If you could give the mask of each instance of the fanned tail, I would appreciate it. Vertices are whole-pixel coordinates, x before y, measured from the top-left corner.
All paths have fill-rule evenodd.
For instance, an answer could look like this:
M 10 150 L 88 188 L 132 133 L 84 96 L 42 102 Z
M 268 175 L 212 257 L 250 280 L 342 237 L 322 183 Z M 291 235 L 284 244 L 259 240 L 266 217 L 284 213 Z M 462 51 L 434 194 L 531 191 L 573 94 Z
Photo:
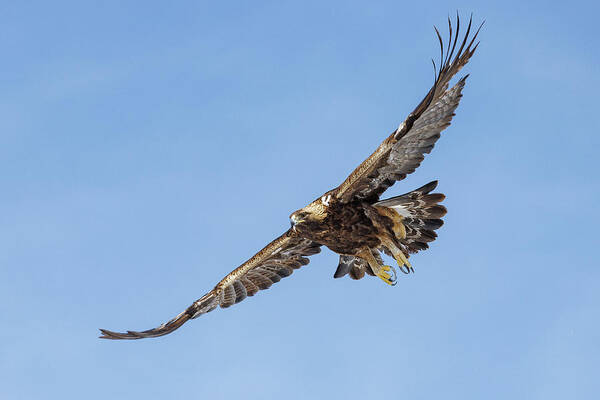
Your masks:
M 401 217 L 406 230 L 406 237 L 399 240 L 404 247 L 402 250 L 408 253 L 414 253 L 428 248 L 428 243 L 434 241 L 437 237 L 436 230 L 443 225 L 442 217 L 447 213 L 446 208 L 439 203 L 445 199 L 445 195 L 440 193 L 429 193 L 436 188 L 438 181 L 433 181 L 421 187 L 408 193 L 375 203 L 374 206 L 381 206 L 390 208 L 396 211 Z

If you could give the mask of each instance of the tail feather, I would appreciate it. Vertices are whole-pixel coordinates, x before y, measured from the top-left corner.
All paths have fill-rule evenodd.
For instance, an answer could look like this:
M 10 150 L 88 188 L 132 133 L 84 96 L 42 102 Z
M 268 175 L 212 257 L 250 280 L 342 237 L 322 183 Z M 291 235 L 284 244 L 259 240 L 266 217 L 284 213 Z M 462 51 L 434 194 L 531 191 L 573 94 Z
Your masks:
M 405 247 L 406 253 L 414 253 L 429 248 L 428 243 L 434 241 L 437 237 L 435 230 L 440 228 L 443 224 L 442 217 L 447 213 L 447 209 L 439 203 L 445 199 L 445 195 L 438 193 L 431 193 L 437 186 L 438 181 L 433 181 L 421 187 L 408 193 L 378 202 L 373 205 L 378 206 L 382 206 L 394 209 L 399 214 L 403 217 L 402 221 L 406 229 L 406 238 L 399 240 Z
M 422 229 L 431 230 L 436 230 L 440 228 L 443 224 L 443 220 L 438 218 L 434 219 L 420 219 L 414 218 L 408 217 L 410 218 L 404 218 L 403 222 L 407 225 L 418 227 Z

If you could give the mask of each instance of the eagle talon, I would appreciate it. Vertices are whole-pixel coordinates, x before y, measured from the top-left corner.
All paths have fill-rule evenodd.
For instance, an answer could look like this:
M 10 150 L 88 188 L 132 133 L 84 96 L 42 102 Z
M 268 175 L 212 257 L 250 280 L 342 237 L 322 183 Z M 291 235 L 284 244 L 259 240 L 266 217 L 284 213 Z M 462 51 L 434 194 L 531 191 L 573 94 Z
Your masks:
M 377 273 L 377 276 L 386 283 L 391 286 L 395 286 L 397 282 L 397 277 L 396 272 L 394 268 L 390 266 L 385 265 L 381 267 Z M 389 270 L 392 274 L 388 273 Z
M 394 256 L 396 260 L 400 269 L 404 274 L 408 274 L 412 272 L 414 273 L 414 270 L 412 266 L 404 254 L 405 253 L 399 252 L 400 253 Z

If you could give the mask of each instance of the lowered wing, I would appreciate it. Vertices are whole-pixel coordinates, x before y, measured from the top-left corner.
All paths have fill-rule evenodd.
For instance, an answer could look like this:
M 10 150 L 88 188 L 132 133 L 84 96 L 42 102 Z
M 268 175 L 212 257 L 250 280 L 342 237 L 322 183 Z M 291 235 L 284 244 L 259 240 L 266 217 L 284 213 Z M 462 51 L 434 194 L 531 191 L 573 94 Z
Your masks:
M 248 296 L 252 296 L 260 290 L 268 289 L 272 284 L 278 282 L 283 278 L 291 275 L 294 270 L 309 263 L 307 256 L 320 252 L 320 245 L 309 240 L 297 237 L 292 230 L 288 231 L 273 241 L 251 258 L 220 281 L 212 290 L 196 301 L 184 311 L 169 321 L 153 329 L 142 331 L 129 331 L 122 333 L 100 329 L 103 339 L 137 339 L 162 336 L 171 333 L 189 320 L 211 311 L 218 307 L 226 308 L 243 300 Z

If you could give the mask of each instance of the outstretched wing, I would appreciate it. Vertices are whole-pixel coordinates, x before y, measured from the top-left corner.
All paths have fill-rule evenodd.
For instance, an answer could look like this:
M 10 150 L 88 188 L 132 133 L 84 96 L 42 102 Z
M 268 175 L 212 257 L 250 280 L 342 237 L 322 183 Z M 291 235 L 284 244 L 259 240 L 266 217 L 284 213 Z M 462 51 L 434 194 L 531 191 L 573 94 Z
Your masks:
M 288 231 L 273 241 L 251 258 L 220 281 L 212 290 L 196 301 L 184 311 L 169 321 L 153 329 L 138 332 L 134 331 L 129 331 L 122 333 L 99 329 L 103 333 L 99 338 L 112 339 L 137 339 L 162 336 L 172 332 L 189 320 L 211 311 L 218 307 L 226 308 L 243 300 L 248 296 L 252 296 L 260 290 L 268 289 L 272 284 L 278 282 L 283 278 L 291 275 L 294 270 L 310 262 L 306 257 L 320 252 L 320 245 L 306 239 L 298 237 L 292 230 Z
M 418 167 L 426 154 L 431 151 L 442 130 L 449 126 L 455 110 L 458 105 L 467 75 L 460 80 L 449 90 L 449 81 L 469 60 L 476 50 L 478 43 L 473 46 L 481 25 L 469 42 L 472 20 L 470 20 L 463 40 L 455 53 L 459 37 L 460 21 L 457 15 L 455 35 L 449 18 L 448 22 L 450 38 L 446 49 L 439 33 L 436 29 L 441 49 L 440 65 L 434 85 L 422 101 L 398 128 L 377 148 L 375 152 L 355 169 L 350 175 L 335 191 L 335 196 L 343 203 L 354 201 L 376 201 L 383 192 L 395 182 L 403 179 Z

